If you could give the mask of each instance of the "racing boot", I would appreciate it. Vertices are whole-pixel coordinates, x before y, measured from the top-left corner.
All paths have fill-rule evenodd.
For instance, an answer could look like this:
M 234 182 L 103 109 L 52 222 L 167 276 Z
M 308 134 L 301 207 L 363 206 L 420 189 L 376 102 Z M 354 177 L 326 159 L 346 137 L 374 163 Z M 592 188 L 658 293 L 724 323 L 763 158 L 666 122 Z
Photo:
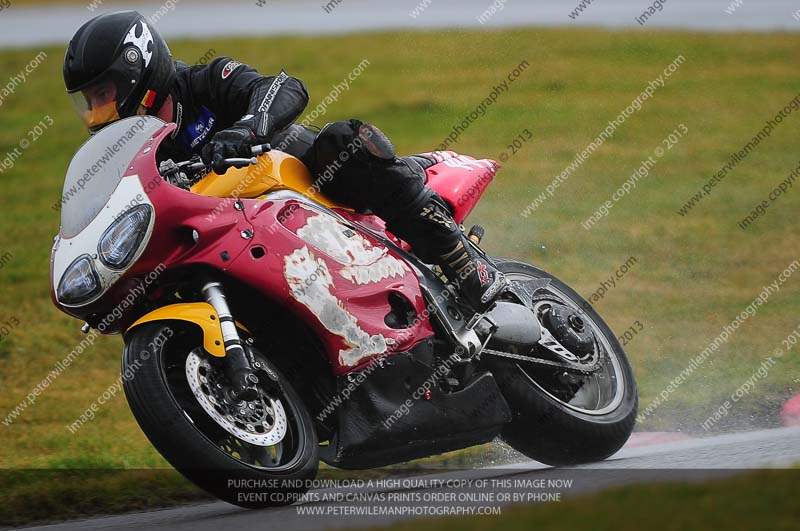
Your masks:
M 390 231 L 409 243 L 419 258 L 425 262 L 439 265 L 447 279 L 455 285 L 463 300 L 476 311 L 481 313 L 487 311 L 508 285 L 507 279 L 491 262 L 488 258 L 478 251 L 461 230 L 453 218 L 446 202 L 438 194 L 426 188 L 426 200 L 422 208 L 415 213 L 394 220 L 386 226 Z
M 475 310 L 480 313 L 488 311 L 507 287 L 509 283 L 504 274 L 497 269 L 487 257 L 477 251 L 462 232 L 458 241 L 453 248 L 439 257 L 438 263 L 444 274 L 457 288 L 461 298 Z

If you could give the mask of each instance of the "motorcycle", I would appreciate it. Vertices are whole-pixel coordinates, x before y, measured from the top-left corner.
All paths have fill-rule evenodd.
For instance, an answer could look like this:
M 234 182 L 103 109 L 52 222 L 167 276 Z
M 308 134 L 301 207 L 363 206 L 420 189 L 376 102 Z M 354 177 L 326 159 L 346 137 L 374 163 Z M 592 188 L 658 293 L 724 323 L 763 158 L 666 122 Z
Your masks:
M 384 222 L 368 212 L 358 212 L 325 196 L 300 160 L 266 145 L 254 147 L 252 159 L 228 159 L 225 174 L 213 173 L 200 159 L 160 161 L 159 147 L 177 128 L 156 118 L 139 116 L 117 121 L 98 132 L 77 151 L 66 174 L 60 230 L 51 255 L 51 294 L 57 308 L 85 322 L 84 333 L 124 334 L 122 369 L 125 395 L 141 429 L 161 455 L 191 481 L 225 501 L 248 508 L 292 503 L 307 490 L 322 461 L 336 468 L 353 470 L 378 467 L 490 442 L 498 437 L 526 456 L 549 465 L 570 465 L 601 460 L 621 449 L 634 427 L 638 402 L 633 372 L 620 343 L 595 310 L 569 286 L 541 269 L 513 259 L 492 258 L 511 284 L 491 310 L 478 314 L 460 300 L 457 292 L 436 267 L 419 261 L 407 244 L 386 230 Z M 447 202 L 457 223 L 463 224 L 499 168 L 495 161 L 436 151 L 421 159 L 429 185 Z M 482 228 L 476 225 L 468 232 L 470 243 L 481 253 Z M 258 497 L 244 492 L 255 485 L 265 490 Z

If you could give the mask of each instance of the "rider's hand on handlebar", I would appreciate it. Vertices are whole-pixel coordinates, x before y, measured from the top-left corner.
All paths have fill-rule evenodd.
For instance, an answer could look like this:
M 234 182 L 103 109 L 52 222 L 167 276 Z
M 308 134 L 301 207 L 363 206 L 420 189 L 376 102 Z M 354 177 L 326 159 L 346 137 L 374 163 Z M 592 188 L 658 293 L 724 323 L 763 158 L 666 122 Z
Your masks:
M 256 138 L 251 130 L 244 126 L 236 126 L 223 130 L 215 134 L 211 141 L 203 147 L 201 154 L 203 161 L 207 164 L 212 164 L 215 172 L 221 174 L 225 172 L 230 164 L 225 163 L 225 159 L 234 158 L 251 158 L 251 147 L 255 142 Z M 240 167 L 243 165 L 236 165 L 234 166 Z
M 229 128 L 216 133 L 207 145 L 203 147 L 201 154 L 204 162 L 213 164 L 213 168 L 216 173 L 224 173 L 231 164 L 225 162 L 225 159 L 234 158 L 249 158 L 253 155 L 252 146 L 266 142 L 271 135 L 272 129 L 270 117 L 266 112 L 245 116 Z M 241 164 L 232 164 L 236 167 L 241 167 Z

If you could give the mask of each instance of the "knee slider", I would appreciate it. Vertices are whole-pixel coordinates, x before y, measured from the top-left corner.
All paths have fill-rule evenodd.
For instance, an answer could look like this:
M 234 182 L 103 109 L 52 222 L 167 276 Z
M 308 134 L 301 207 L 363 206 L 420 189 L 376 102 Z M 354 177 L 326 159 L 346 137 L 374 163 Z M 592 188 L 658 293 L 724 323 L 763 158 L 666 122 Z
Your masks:
M 365 154 L 379 160 L 394 160 L 396 156 L 395 148 L 385 133 L 375 126 L 371 124 L 366 124 L 362 123 L 358 128 L 358 132 L 357 139 L 359 146 Z
M 396 156 L 395 149 L 388 137 L 376 126 L 353 119 L 348 121 L 341 121 L 329 123 L 320 132 L 315 143 L 315 149 L 319 161 L 331 161 L 335 160 L 348 161 L 355 159 L 367 164 L 376 163 L 383 163 L 394 160 Z

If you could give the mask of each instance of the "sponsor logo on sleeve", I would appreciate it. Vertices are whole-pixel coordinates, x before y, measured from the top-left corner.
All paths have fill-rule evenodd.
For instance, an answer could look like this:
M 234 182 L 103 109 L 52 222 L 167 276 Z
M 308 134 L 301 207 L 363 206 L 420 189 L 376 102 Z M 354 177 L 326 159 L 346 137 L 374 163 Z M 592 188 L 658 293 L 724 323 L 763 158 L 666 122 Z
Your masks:
M 268 111 L 280 89 L 289 77 L 283 70 L 274 80 L 269 88 L 258 109 L 259 112 L 263 112 Z
M 197 119 L 193 122 L 188 124 L 184 130 L 182 136 L 185 144 L 190 150 L 194 151 L 198 146 L 203 144 L 208 137 L 216 122 L 216 116 L 204 106 L 199 111 Z
M 237 61 L 230 61 L 223 67 L 221 76 L 223 80 L 228 78 L 235 69 L 242 65 L 242 63 Z

